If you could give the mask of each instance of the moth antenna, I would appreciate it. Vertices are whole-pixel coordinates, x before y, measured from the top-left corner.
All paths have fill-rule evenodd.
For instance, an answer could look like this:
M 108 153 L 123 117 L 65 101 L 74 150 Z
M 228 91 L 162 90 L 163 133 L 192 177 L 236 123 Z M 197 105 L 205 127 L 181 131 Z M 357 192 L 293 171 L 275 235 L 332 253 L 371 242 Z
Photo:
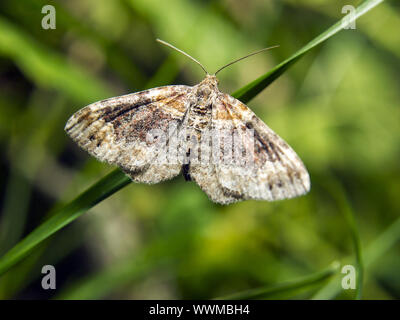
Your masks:
M 273 48 L 279 47 L 279 45 L 278 45 L 262 49 L 247 55 L 243 57 L 233 61 L 225 65 L 216 71 L 214 74 L 215 75 L 222 70 L 227 67 L 237 62 L 249 57 L 257 54 L 261 52 L 266 51 Z
M 181 53 L 189 58 L 193 61 L 197 63 L 203 70 L 207 75 L 209 74 L 203 65 L 197 60 L 188 54 L 172 45 L 168 43 L 167 42 L 160 39 L 156 39 L 156 41 L 173 49 Z

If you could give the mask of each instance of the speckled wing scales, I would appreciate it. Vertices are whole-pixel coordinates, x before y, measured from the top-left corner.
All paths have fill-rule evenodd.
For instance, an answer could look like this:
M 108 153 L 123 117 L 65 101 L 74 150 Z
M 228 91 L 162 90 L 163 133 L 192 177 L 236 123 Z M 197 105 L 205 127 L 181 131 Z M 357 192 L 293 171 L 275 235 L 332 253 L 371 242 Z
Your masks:
M 187 108 L 186 102 L 188 93 L 193 89 L 188 86 L 177 85 L 156 88 L 100 101 L 87 106 L 74 114 L 67 122 L 65 129 L 71 138 L 82 148 L 101 161 L 117 165 L 136 182 L 155 183 L 172 178 L 180 173 L 181 165 L 177 163 L 158 162 L 154 160 L 165 150 L 157 148 L 157 144 L 149 144 L 146 136 L 150 130 L 158 129 L 162 132 L 167 132 L 168 125 L 173 121 L 181 123 Z
M 307 193 L 311 187 L 308 173 L 302 162 L 295 152 L 245 105 L 232 97 L 217 90 L 215 76 L 208 76 L 198 86 L 166 86 L 96 102 L 75 113 L 67 122 L 65 130 L 79 146 L 101 161 L 117 165 L 136 182 L 155 183 L 172 178 L 180 173 L 183 167 L 185 177 L 194 180 L 209 197 L 214 202 L 226 204 L 248 199 L 263 200 L 277 200 L 291 198 Z M 204 161 L 206 153 L 212 156 Z M 189 162 L 183 161 L 186 157 L 190 158 Z M 197 137 L 197 141 L 192 141 L 192 137 Z
M 225 163 L 221 161 L 216 163 L 216 170 L 217 178 L 224 191 L 225 195 L 231 195 L 237 201 L 249 199 L 264 200 L 270 201 L 291 198 L 302 195 L 308 192 L 310 188 L 310 181 L 308 173 L 302 161 L 291 147 L 261 120 L 244 104 L 238 100 L 226 94 L 220 94 L 213 106 L 213 126 L 218 129 L 226 128 L 236 135 L 235 147 L 243 157 L 241 162 L 234 158 L 234 163 Z M 238 142 L 242 143 L 239 147 Z
M 212 163 L 200 163 L 191 163 L 190 168 L 190 176 L 208 196 L 212 201 L 218 203 L 222 204 L 226 204 L 233 203 L 238 201 L 238 197 L 230 190 L 224 187 L 221 183 L 218 178 L 217 166 Z

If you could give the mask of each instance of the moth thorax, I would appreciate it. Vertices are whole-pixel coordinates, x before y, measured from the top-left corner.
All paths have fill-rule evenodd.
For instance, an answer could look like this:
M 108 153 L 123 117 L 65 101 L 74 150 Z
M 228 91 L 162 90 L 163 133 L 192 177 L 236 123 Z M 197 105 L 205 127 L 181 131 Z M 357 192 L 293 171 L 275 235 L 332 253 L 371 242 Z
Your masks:
M 218 82 L 215 76 L 207 76 L 198 86 L 197 91 L 197 95 L 200 97 L 208 97 L 214 92 L 218 89 L 217 86 L 217 82 Z
M 197 96 L 203 98 L 207 98 L 212 92 L 213 91 L 211 87 L 207 84 L 204 84 L 199 86 L 197 92 Z

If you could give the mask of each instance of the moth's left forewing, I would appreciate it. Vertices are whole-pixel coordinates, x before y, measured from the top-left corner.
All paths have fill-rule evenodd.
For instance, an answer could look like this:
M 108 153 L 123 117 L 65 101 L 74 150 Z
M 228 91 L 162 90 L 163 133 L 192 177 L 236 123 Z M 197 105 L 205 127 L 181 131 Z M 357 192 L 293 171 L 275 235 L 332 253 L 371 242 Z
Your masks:
M 133 180 L 138 182 L 153 183 L 172 178 L 180 173 L 181 167 L 177 162 L 168 163 L 164 160 L 166 141 L 171 129 L 177 129 L 177 125 L 181 123 L 187 107 L 186 98 L 191 91 L 191 87 L 178 85 L 155 88 L 123 96 L 115 97 L 94 103 L 76 112 L 68 121 L 65 127 L 66 132 L 79 146 L 98 159 L 118 166 L 125 172 L 130 175 Z M 160 136 L 160 143 L 156 143 L 155 139 L 150 138 Z
M 221 161 L 217 168 L 218 180 L 223 187 L 237 195 L 238 200 L 251 199 L 266 200 L 270 201 L 291 198 L 302 195 L 308 192 L 310 188 L 310 181 L 308 173 L 302 161 L 291 147 L 261 120 L 244 104 L 238 100 L 226 94 L 221 93 L 213 106 L 213 118 L 214 126 L 221 128 L 229 128 L 235 136 L 233 143 L 234 149 L 239 151 L 236 155 L 242 156 L 246 160 L 234 158 L 232 163 L 225 163 Z

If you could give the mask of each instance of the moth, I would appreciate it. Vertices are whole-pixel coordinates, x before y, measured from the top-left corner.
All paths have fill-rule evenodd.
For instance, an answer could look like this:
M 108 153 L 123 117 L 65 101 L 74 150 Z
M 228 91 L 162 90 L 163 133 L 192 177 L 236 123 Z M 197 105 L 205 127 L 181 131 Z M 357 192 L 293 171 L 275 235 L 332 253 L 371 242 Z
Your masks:
M 170 179 L 182 173 L 187 181 L 194 180 L 213 202 L 227 204 L 249 199 L 272 201 L 296 197 L 307 193 L 310 188 L 310 178 L 305 166 L 293 149 L 250 110 L 246 105 L 229 95 L 219 91 L 216 74 L 224 68 L 247 57 L 270 48 L 266 48 L 234 61 L 226 65 L 213 74 L 209 74 L 201 63 L 181 50 L 161 40 L 156 40 L 174 49 L 196 62 L 206 73 L 205 79 L 195 86 L 175 85 L 159 87 L 139 92 L 107 99 L 89 105 L 73 114 L 66 124 L 65 131 L 78 145 L 100 161 L 119 166 L 133 181 L 151 184 Z

